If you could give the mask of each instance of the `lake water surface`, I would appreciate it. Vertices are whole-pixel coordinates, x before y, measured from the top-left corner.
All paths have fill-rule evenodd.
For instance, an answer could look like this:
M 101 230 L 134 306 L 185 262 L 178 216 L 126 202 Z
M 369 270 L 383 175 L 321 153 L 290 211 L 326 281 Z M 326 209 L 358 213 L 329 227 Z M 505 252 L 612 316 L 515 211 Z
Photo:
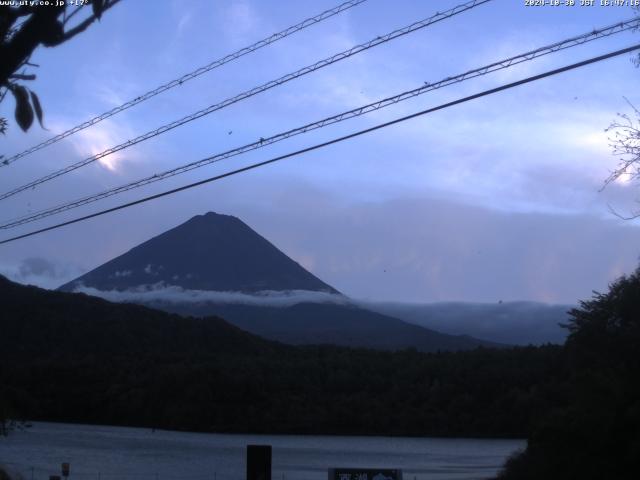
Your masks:
M 50 474 L 60 475 L 60 462 L 69 462 L 71 466 L 70 480 L 241 480 L 245 478 L 245 449 L 247 444 L 267 444 L 273 447 L 273 480 L 326 480 L 328 467 L 382 467 L 403 469 L 404 480 L 485 479 L 495 474 L 509 455 L 526 445 L 522 440 L 448 439 L 436 438 L 242 435 L 189 433 L 135 428 L 63 424 L 36 422 L 31 429 L 11 433 L 7 438 L 0 438 L 0 463 L 23 476 L 25 480 L 47 480 Z

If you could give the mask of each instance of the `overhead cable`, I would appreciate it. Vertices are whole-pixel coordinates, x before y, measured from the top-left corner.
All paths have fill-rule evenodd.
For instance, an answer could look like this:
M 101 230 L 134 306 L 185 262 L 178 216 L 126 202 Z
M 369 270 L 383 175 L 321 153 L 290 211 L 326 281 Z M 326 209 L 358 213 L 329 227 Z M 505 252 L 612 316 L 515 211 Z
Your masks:
M 412 114 L 405 116 L 337 138 L 286 154 L 192 183 L 133 201 L 60 223 L 6 239 L 0 241 L 0 245 L 5 244 L 83 221 L 117 211 L 154 200 L 251 170 L 335 144 L 434 112 L 486 96 L 572 70 L 635 51 L 640 50 L 640 44 L 635 45 L 583 61 L 569 65 L 491 89 Z
M 0 229 L 8 229 L 29 223 L 110 197 L 134 189 L 214 163 L 258 149 L 289 138 L 388 107 L 434 90 L 494 72 L 559 51 L 577 46 L 640 26 L 640 18 L 635 18 L 548 45 L 500 61 L 431 83 L 427 82 L 419 87 L 372 103 L 258 140 L 242 146 L 159 173 L 154 174 L 135 181 L 69 202 L 10 220 L 0 224 Z
M 86 121 L 19 153 L 5 159 L 0 163 L 0 167 L 9 165 L 17 160 L 46 147 L 52 145 L 65 138 L 87 128 L 173 88 L 180 86 L 193 79 L 253 52 L 285 38 L 291 35 L 343 12 L 368 0 L 350 0 L 317 15 L 306 19 L 299 23 L 283 30 L 257 42 L 211 62 L 176 79 L 172 80 Z
M 276 79 L 210 106 L 118 145 L 16 188 L 0 195 L 0 201 L 7 198 L 90 164 L 114 153 L 154 137 L 219 110 L 295 79 L 362 52 L 395 39 L 414 32 L 489 2 L 493 0 L 472 0 L 444 12 L 439 12 L 430 17 L 361 44 Z

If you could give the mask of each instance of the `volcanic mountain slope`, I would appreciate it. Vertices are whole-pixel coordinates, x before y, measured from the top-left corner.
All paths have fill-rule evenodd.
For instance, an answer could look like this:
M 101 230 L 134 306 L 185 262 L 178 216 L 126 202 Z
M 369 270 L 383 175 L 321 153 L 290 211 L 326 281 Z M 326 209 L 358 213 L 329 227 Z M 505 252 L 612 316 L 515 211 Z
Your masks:
M 133 302 L 184 315 L 207 316 L 220 316 L 236 326 L 263 337 L 292 344 L 326 344 L 396 350 L 410 347 L 425 351 L 474 349 L 479 346 L 497 346 L 497 344 L 462 335 L 447 335 L 388 316 L 358 307 L 332 287 L 316 277 L 291 259 L 237 218 L 210 212 L 193 218 L 181 225 L 145 242 L 60 288 L 66 291 L 82 291 L 114 301 Z
M 229 304 L 199 303 L 201 304 L 152 302 L 148 306 L 170 312 L 193 316 L 217 315 L 244 330 L 268 339 L 295 345 L 315 345 L 319 344 L 371 348 L 385 350 L 400 350 L 412 347 L 425 352 L 466 350 L 481 347 L 496 347 L 501 345 L 488 341 L 484 341 L 465 335 L 449 335 L 408 323 L 389 316 L 363 309 L 351 304 L 321 303 L 302 302 L 286 307 L 263 306 L 240 304 Z
M 134 287 L 162 282 L 167 285 L 175 285 L 190 290 L 254 292 L 268 290 L 280 291 L 295 290 L 322 291 L 332 293 L 339 293 L 292 260 L 236 217 L 209 212 L 205 215 L 200 215 L 135 247 L 126 253 L 104 264 L 84 275 L 60 287 L 63 291 L 73 291 L 79 284 L 102 290 L 125 290 Z

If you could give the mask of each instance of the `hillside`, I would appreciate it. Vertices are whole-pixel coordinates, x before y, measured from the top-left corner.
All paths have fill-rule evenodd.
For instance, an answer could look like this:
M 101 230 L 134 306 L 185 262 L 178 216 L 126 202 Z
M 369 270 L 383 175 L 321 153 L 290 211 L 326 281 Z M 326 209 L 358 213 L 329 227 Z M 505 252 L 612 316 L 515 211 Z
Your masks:
M 78 294 L 63 293 L 22 286 L 0 278 L 0 300 L 6 308 L 0 320 L 0 414 L 39 420 L 139 426 L 210 432 L 487 436 L 522 437 L 551 404 L 550 399 L 536 392 L 559 377 L 559 352 L 558 348 L 500 350 L 479 350 L 445 354 L 424 354 L 411 350 L 391 352 L 333 347 L 291 347 L 259 339 L 214 318 L 184 318 L 140 306 L 116 304 Z
M 294 345 L 306 345 L 323 344 L 391 350 L 414 348 L 425 352 L 467 350 L 479 347 L 503 347 L 504 345 L 487 341 L 483 341 L 464 335 L 447 335 L 349 304 L 315 303 L 300 303 L 287 307 L 276 307 L 234 304 L 216 304 L 206 303 L 194 304 L 154 303 L 153 306 L 168 311 L 187 315 L 202 316 L 214 314 L 222 317 L 241 328 L 266 338 Z
M 51 291 L 17 284 L 0 275 L 0 302 L 2 309 L 0 344 L 0 356 L 4 358 L 26 357 L 31 358 L 58 356 L 111 355 L 143 355 L 161 352 L 168 355 L 173 353 L 206 354 L 220 352 L 248 353 L 273 348 L 273 344 L 247 333 L 219 318 L 187 318 L 132 304 L 114 304 L 101 299 L 85 295 Z
M 570 318 L 568 311 L 573 307 L 569 305 L 553 305 L 535 302 L 518 302 L 473 303 L 455 302 L 442 302 L 427 304 L 415 304 L 363 302 L 359 305 L 371 310 L 450 335 L 466 334 L 480 339 L 511 345 L 541 345 L 546 343 L 563 344 L 569 331 L 560 324 L 566 324 Z
M 186 222 L 139 245 L 61 287 L 61 291 L 82 291 L 115 301 L 133 302 L 176 313 L 203 317 L 219 316 L 241 328 L 263 337 L 296 345 L 324 344 L 396 350 L 410 348 L 426 351 L 474 349 L 479 346 L 494 347 L 499 343 L 474 338 L 464 335 L 448 335 L 403 321 L 391 316 L 361 308 L 291 259 L 236 217 L 209 212 L 192 218 Z M 277 299 L 296 300 L 289 304 L 272 306 Z

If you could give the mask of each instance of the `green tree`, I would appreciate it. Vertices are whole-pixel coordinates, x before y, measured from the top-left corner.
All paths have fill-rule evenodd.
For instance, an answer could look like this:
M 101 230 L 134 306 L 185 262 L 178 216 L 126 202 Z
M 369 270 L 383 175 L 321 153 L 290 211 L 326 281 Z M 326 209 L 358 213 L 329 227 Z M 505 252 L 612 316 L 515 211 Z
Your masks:
M 104 12 L 116 4 L 121 0 L 82 0 L 78 6 L 69 6 L 66 1 L 58 5 L 52 0 L 50 5 L 42 5 L 0 6 L 0 104 L 10 91 L 15 101 L 15 121 L 24 132 L 29 129 L 36 117 L 42 126 L 43 110 L 37 95 L 30 89 L 26 87 L 24 82 L 34 81 L 37 76 L 31 72 L 37 65 L 30 62 L 31 56 L 38 46 L 54 47 L 65 43 L 84 31 L 94 22 L 100 19 Z M 7 120 L 0 117 L 0 133 L 5 133 L 8 126 Z
M 570 390 L 565 406 L 558 404 L 538 425 L 529 439 L 526 451 L 510 460 L 500 478 L 507 479 L 578 479 L 582 480 L 610 478 L 619 480 L 640 478 L 640 367 L 640 267 L 633 274 L 621 278 L 611 284 L 608 293 L 594 293 L 592 300 L 581 302 L 579 307 L 571 311 L 572 318 L 568 326 L 570 333 L 565 348 Z

